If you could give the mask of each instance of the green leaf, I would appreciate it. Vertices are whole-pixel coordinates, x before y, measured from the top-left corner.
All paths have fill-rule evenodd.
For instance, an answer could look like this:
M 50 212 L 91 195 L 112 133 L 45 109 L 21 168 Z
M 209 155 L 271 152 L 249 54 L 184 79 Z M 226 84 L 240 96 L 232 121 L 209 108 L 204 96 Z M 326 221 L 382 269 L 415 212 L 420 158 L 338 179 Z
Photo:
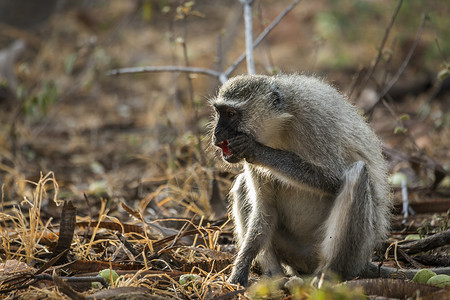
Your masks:
M 438 73 L 438 78 L 441 82 L 442 81 L 450 74 L 450 70 L 447 68 L 442 70 Z
M 410 116 L 407 114 L 403 114 L 401 115 L 397 118 L 401 121 L 406 121 L 410 119 Z
M 119 277 L 117 273 L 113 270 L 109 269 L 103 269 L 105 270 L 101 270 L 97 276 L 99 276 L 103 277 L 108 284 L 111 284 L 111 282 L 115 282 L 118 278 Z
M 407 132 L 407 129 L 401 126 L 397 126 L 394 130 L 394 134 L 403 134 Z

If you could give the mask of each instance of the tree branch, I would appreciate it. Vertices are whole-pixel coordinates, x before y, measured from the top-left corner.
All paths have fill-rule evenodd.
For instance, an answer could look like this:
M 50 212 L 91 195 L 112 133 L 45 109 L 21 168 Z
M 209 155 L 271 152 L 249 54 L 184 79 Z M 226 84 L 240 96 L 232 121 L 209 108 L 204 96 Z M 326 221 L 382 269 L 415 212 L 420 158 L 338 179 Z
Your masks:
M 387 93 L 397 81 L 406 68 L 417 46 L 421 36 L 425 23 L 425 22 L 428 17 L 429 16 L 425 13 L 422 19 L 416 38 L 405 59 L 400 67 L 397 71 L 397 72 L 386 86 L 381 93 L 380 93 L 376 96 L 380 99 L 386 95 Z
M 381 43 L 379 47 L 378 53 L 373 65 L 371 67 L 365 77 L 361 85 L 360 86 L 359 91 L 357 97 L 358 97 L 373 75 L 375 71 L 376 68 L 381 60 L 383 52 L 384 47 L 390 33 L 390 31 L 394 23 L 402 5 L 403 1 L 404 0 L 399 0 L 399 1 L 395 10 L 393 14 L 390 22 L 386 29 Z M 350 93 L 349 98 L 351 95 Z
M 414 241 L 397 246 L 408 254 L 413 254 L 423 252 L 437 248 L 443 246 L 450 244 L 450 229 L 433 235 L 424 239 Z
M 192 67 L 170 66 L 163 66 L 155 67 L 151 66 L 143 67 L 135 67 L 115 69 L 111 70 L 106 73 L 109 75 L 114 75 L 131 74 L 151 72 L 183 72 L 196 73 L 208 75 L 219 79 L 220 82 L 223 83 L 227 80 L 229 76 L 239 65 L 246 57 L 246 51 L 224 72 L 219 72 L 214 70 L 202 68 Z M 294 0 L 290 5 L 275 18 L 272 22 L 256 39 L 253 43 L 253 49 L 257 47 L 263 40 L 275 27 L 279 22 L 302 0 Z
M 374 108 L 379 102 L 389 91 L 392 87 L 398 80 L 401 75 L 405 70 L 420 40 L 421 35 L 425 24 L 425 22 L 428 17 L 427 13 L 425 13 L 422 19 L 416 38 L 405 59 L 399 68 L 396 73 L 389 82 L 380 93 L 377 94 L 377 101 L 368 109 L 367 110 L 366 114 L 371 113 Z
M 275 18 L 272 22 L 256 39 L 253 44 L 253 48 L 256 48 L 262 41 L 274 28 L 301 0 L 294 0 L 288 7 Z M 246 57 L 246 53 L 243 53 L 223 74 L 224 74 L 224 76 L 228 78 L 229 76 L 238 66 Z
M 255 74 L 255 69 L 253 51 L 253 36 L 252 13 L 252 6 L 253 0 L 240 0 L 244 7 L 245 32 L 246 57 L 247 65 L 247 70 L 248 74 L 253 75 Z
M 196 73 L 208 75 L 218 78 L 221 76 L 221 73 L 210 69 L 195 67 L 171 66 L 149 66 L 145 67 L 134 67 L 115 69 L 108 71 L 106 75 L 111 75 L 134 74 L 150 72 L 181 72 Z

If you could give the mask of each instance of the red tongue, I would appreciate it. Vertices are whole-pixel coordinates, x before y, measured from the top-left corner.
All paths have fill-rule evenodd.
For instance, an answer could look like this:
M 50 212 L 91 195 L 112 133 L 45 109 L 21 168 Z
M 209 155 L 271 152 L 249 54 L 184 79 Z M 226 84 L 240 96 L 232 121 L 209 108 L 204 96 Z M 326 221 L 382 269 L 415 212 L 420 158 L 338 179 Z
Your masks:
M 228 141 L 227 140 L 223 141 L 221 144 L 220 142 L 220 146 L 223 151 L 226 155 L 229 155 L 230 153 L 228 146 Z

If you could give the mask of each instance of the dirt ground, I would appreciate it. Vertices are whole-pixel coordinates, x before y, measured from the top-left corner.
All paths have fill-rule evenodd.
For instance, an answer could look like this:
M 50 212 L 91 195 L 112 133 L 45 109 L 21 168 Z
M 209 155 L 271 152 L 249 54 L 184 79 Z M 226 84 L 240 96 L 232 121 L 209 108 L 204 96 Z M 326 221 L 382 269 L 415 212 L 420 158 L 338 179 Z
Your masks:
M 150 73 L 109 76 L 107 71 L 123 67 L 185 65 L 221 70 L 227 69 L 245 49 L 241 3 L 235 0 L 186 2 L 180 1 L 98 1 L 81 4 L 71 1 L 57 7 L 47 19 L 30 26 L 0 25 L 0 48 L 6 49 L 14 40 L 23 39 L 27 45 L 12 65 L 18 86 L 0 88 L 0 180 L 2 199 L 0 226 L 3 248 L 0 252 L 0 262 L 15 259 L 40 267 L 45 256 L 55 245 L 56 236 L 50 237 L 46 246 L 42 238 L 35 240 L 40 246 L 27 257 L 18 230 L 17 212 L 20 207 L 26 220 L 39 198 L 39 232 L 59 232 L 61 209 L 54 200 L 71 200 L 76 209 L 77 222 L 102 219 L 125 224 L 140 224 L 138 214 L 147 221 L 172 219 L 158 229 L 148 229 L 160 240 L 183 229 L 177 219 L 189 220 L 212 235 L 219 231 L 207 229 L 226 223 L 226 195 L 236 171 L 219 165 L 206 135 L 211 112 L 207 100 L 214 96 L 219 86 L 217 78 L 199 74 L 173 73 Z M 450 202 L 450 84 L 439 80 L 437 75 L 449 60 L 450 9 L 448 4 L 438 1 L 404 3 L 392 27 L 373 78 L 364 86 L 360 83 L 379 53 L 379 47 L 397 5 L 396 1 L 304 1 L 285 17 L 255 51 L 257 73 L 298 72 L 322 76 L 346 94 L 364 113 L 374 106 L 367 119 L 382 141 L 391 172 L 405 174 L 410 187 L 409 198 L 418 214 L 402 224 L 400 215 L 395 216 L 391 240 L 402 240 L 407 234 L 418 233 L 431 234 L 448 229 Z M 255 1 L 254 8 L 254 28 L 256 37 L 291 1 Z M 211 239 L 213 256 L 232 246 L 231 226 L 220 227 L 223 235 Z M 402 67 L 415 42 L 417 46 L 405 69 L 384 100 L 375 105 L 377 95 Z M 72 251 L 70 258 L 94 261 L 115 261 L 102 249 L 89 256 L 86 249 L 82 252 Z M 182 260 L 185 268 L 192 262 L 180 253 L 170 255 L 171 260 Z M 425 9 L 429 15 L 419 41 L 417 36 Z M 401 203 L 400 189 L 394 185 L 393 190 L 396 203 Z M 79 225 L 76 230 L 82 244 L 81 238 L 87 229 Z M 244 62 L 232 75 L 246 73 Z M 448 251 L 442 249 L 434 254 L 448 258 Z M 79 269 L 62 272 L 68 275 L 84 273 Z M 218 295 L 225 290 L 217 288 L 207 294 Z M 217 262 L 231 259 L 224 254 Z M 28 221 L 23 228 L 28 228 L 32 222 Z M 165 269 L 155 264 L 154 269 Z M 188 297 L 182 293 L 176 297 Z

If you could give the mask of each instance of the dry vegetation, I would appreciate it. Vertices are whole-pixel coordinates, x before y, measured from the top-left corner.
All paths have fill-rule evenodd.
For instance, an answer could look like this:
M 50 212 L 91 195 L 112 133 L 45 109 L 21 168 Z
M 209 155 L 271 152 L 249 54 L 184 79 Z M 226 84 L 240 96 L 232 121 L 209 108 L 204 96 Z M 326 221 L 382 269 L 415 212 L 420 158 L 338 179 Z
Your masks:
M 207 126 L 210 112 L 206 102 L 217 90 L 219 80 L 205 75 L 178 73 L 148 73 L 114 77 L 106 75 L 109 69 L 137 66 L 186 65 L 221 70 L 226 69 L 244 50 L 242 7 L 238 0 L 212 1 L 98 1 L 84 5 L 69 1 L 44 22 L 30 27 L 14 27 L 0 23 L 0 48 L 5 48 L 16 39 L 24 39 L 28 45 L 13 66 L 19 84 L 14 89 L 0 86 L 0 174 L 1 196 L 0 229 L 0 295 L 3 299 L 28 298 L 151 298 L 200 299 L 246 297 L 270 294 L 273 298 L 298 299 L 360 299 L 360 290 L 353 291 L 348 286 L 331 286 L 317 289 L 308 285 L 281 291 L 277 281 L 261 282 L 248 291 L 226 282 L 234 250 L 231 225 L 226 216 L 226 193 L 236 172 L 218 164 L 212 149 L 208 147 Z M 412 257 L 395 244 L 410 234 L 430 235 L 448 230 L 450 199 L 450 87 L 437 79 L 437 74 L 448 68 L 450 12 L 446 1 L 404 1 L 382 51 L 378 49 L 396 7 L 397 1 L 303 1 L 283 19 L 255 52 L 257 73 L 310 72 L 325 76 L 344 92 L 351 94 L 350 99 L 366 111 L 374 107 L 369 120 L 383 141 L 392 172 L 408 177 L 412 206 L 419 214 L 402 221 L 401 216 L 395 218 L 385 264 L 404 266 L 449 266 L 449 249 L 444 247 Z M 255 1 L 254 7 L 255 33 L 261 32 L 291 1 Z M 376 106 L 377 95 L 401 67 L 414 42 L 419 42 L 398 82 Z M 107 287 L 109 278 L 97 278 L 98 271 L 111 268 L 120 276 Z M 380 52 L 380 62 L 366 86 L 363 79 Z M 425 8 L 429 15 L 420 39 L 416 38 Z M 381 296 L 384 281 L 371 282 Z M 396 203 L 401 202 L 400 190 L 394 187 Z M 403 292 L 409 282 L 402 281 L 397 288 Z M 246 73 L 243 64 L 233 74 Z M 100 282 L 92 288 L 91 281 Z

